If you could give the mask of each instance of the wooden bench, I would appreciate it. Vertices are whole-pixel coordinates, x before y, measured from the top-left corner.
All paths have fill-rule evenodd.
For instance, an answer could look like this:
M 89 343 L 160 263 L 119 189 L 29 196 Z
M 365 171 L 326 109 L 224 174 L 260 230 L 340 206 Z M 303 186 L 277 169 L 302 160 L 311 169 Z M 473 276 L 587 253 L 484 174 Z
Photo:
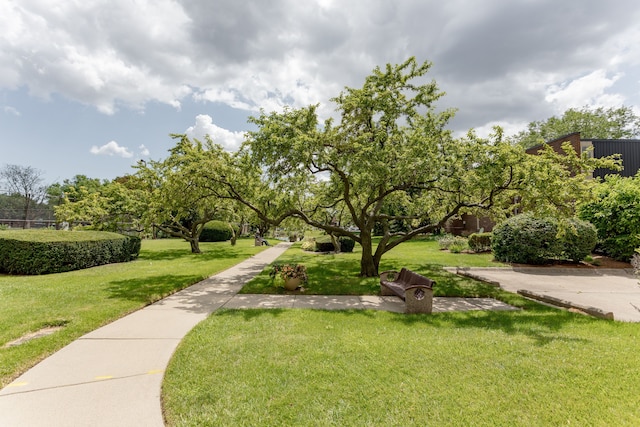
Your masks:
M 386 296 L 398 296 L 405 301 L 405 313 L 431 313 L 433 300 L 433 288 L 435 281 L 405 268 L 402 268 L 400 272 L 394 271 L 386 271 L 380 274 L 380 287 L 381 295 Z

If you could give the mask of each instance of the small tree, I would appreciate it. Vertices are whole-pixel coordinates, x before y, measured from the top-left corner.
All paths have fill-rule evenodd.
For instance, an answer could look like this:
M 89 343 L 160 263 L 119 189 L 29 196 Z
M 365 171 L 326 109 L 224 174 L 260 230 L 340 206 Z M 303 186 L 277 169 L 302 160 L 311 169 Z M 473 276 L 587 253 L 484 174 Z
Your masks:
M 28 219 L 31 219 L 31 210 L 39 203 L 45 199 L 47 192 L 47 187 L 43 185 L 42 172 L 35 168 L 16 165 L 6 165 L 0 171 L 0 179 L 4 183 L 6 191 L 9 195 L 18 195 L 23 199 L 22 210 L 23 227 L 28 228 Z

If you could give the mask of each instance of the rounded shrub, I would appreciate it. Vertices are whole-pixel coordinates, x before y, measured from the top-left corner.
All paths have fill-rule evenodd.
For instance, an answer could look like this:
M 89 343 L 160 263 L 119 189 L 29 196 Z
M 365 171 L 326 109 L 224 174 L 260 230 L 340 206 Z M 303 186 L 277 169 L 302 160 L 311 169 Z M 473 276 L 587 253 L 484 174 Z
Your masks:
M 232 236 L 232 231 L 230 227 L 229 223 L 221 221 L 209 221 L 205 226 L 201 233 L 199 240 L 202 242 L 218 242 L 230 240 Z
M 311 252 L 315 251 L 316 246 L 316 242 L 315 239 L 312 238 L 308 240 L 305 239 L 301 244 L 301 249 L 305 251 L 311 251 Z
M 340 250 L 342 252 L 353 252 L 354 247 L 356 242 L 352 239 L 348 237 L 341 237 L 339 238 Z
M 536 218 L 529 214 L 520 214 L 506 220 L 493 229 L 492 246 L 494 256 L 498 261 L 527 264 L 541 264 L 559 257 L 562 253 L 564 244 L 557 238 L 558 228 L 557 221 L 551 218 Z

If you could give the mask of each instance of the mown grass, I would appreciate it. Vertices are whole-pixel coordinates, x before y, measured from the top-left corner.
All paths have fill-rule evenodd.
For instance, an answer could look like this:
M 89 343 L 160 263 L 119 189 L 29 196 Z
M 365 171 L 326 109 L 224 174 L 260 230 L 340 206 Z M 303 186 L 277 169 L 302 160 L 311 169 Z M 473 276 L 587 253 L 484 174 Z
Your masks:
M 439 250 L 437 242 L 429 237 L 407 242 L 395 248 L 383 256 L 379 271 L 398 270 L 402 267 L 406 267 L 431 278 L 437 282 L 435 289 L 435 296 L 495 296 L 496 288 L 448 273 L 442 270 L 442 266 L 479 267 L 499 267 L 505 265 L 494 261 L 490 253 L 476 254 L 457 254 Z M 304 288 L 304 293 L 324 295 L 374 295 L 379 293 L 379 278 L 363 278 L 359 276 L 361 247 L 356 245 L 353 253 L 324 254 L 302 251 L 299 242 L 278 258 L 277 263 L 305 264 L 309 279 Z M 242 293 L 282 294 L 291 292 L 285 290 L 278 281 L 269 277 L 269 268 L 268 268 L 242 288 Z
M 82 335 L 235 264 L 264 249 L 253 245 L 253 239 L 242 240 L 234 247 L 227 243 L 201 243 L 202 254 L 191 254 L 188 243 L 178 240 L 163 240 L 143 241 L 140 258 L 132 262 L 107 265 L 65 273 L 36 276 L 18 276 L 0 275 L 0 385 L 4 386 L 19 374 L 40 360 Z M 62 329 L 52 335 L 32 340 L 17 346 L 4 348 L 5 344 L 44 327 L 64 325 Z
M 640 369 L 640 325 L 600 320 L 540 305 L 494 287 L 444 272 L 442 266 L 498 266 L 489 255 L 453 254 L 439 251 L 435 241 L 419 240 L 398 247 L 384 258 L 381 270 L 405 266 L 438 280 L 437 296 L 493 296 L 524 309 L 517 312 L 469 312 L 410 315 L 373 311 L 263 310 L 221 310 L 190 332 L 180 345 L 165 375 L 162 401 L 168 426 L 238 425 L 373 426 L 470 425 L 504 426 L 601 425 L 635 426 L 640 424 Z M 377 294 L 378 280 L 358 278 L 359 254 L 322 255 L 306 253 L 295 246 L 276 261 L 306 264 L 310 278 L 306 293 Z M 264 273 L 245 286 L 244 292 L 284 293 Z
M 239 425 L 372 426 L 471 425 L 502 426 L 599 425 L 640 426 L 640 326 L 590 318 L 564 311 L 546 308 L 534 311 L 441 313 L 430 315 L 410 315 L 369 311 L 261 310 L 225 310 L 217 312 L 194 329 L 180 345 L 166 373 L 163 388 L 165 417 L 169 426 Z

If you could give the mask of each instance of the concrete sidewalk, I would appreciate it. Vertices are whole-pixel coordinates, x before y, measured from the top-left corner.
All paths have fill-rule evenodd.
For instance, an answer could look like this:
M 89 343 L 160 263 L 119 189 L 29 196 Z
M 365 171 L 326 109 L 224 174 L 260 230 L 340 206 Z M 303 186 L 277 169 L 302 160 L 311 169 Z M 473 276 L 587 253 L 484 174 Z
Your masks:
M 631 269 L 587 268 L 567 268 L 548 266 L 538 267 L 491 268 L 447 268 L 448 271 L 468 276 L 496 284 L 507 291 L 514 292 L 524 290 L 534 294 L 538 297 L 549 297 L 548 302 L 558 301 L 571 303 L 575 308 L 594 308 L 604 313 L 612 314 L 614 320 L 636 322 L 640 322 L 640 286 L 637 278 Z
M 32 368 L 0 392 L 0 426 L 32 427 L 37 426 L 164 426 L 160 398 L 163 373 L 175 349 L 185 334 L 213 311 L 227 303 L 245 283 L 284 252 L 291 245 L 283 243 L 266 250 L 235 266 L 199 283 L 92 332 L 73 342 Z
M 266 295 L 236 295 L 243 285 L 286 250 L 291 244 L 281 243 L 229 269 L 88 334 L 70 344 L 32 368 L 0 392 L 0 426 L 48 426 L 163 426 L 160 397 L 164 371 L 179 342 L 197 324 L 218 308 L 306 308 L 329 309 L 372 309 L 403 312 L 404 303 L 395 297 L 358 296 Z M 513 310 L 514 308 L 493 299 L 434 298 L 434 312 L 474 310 Z

